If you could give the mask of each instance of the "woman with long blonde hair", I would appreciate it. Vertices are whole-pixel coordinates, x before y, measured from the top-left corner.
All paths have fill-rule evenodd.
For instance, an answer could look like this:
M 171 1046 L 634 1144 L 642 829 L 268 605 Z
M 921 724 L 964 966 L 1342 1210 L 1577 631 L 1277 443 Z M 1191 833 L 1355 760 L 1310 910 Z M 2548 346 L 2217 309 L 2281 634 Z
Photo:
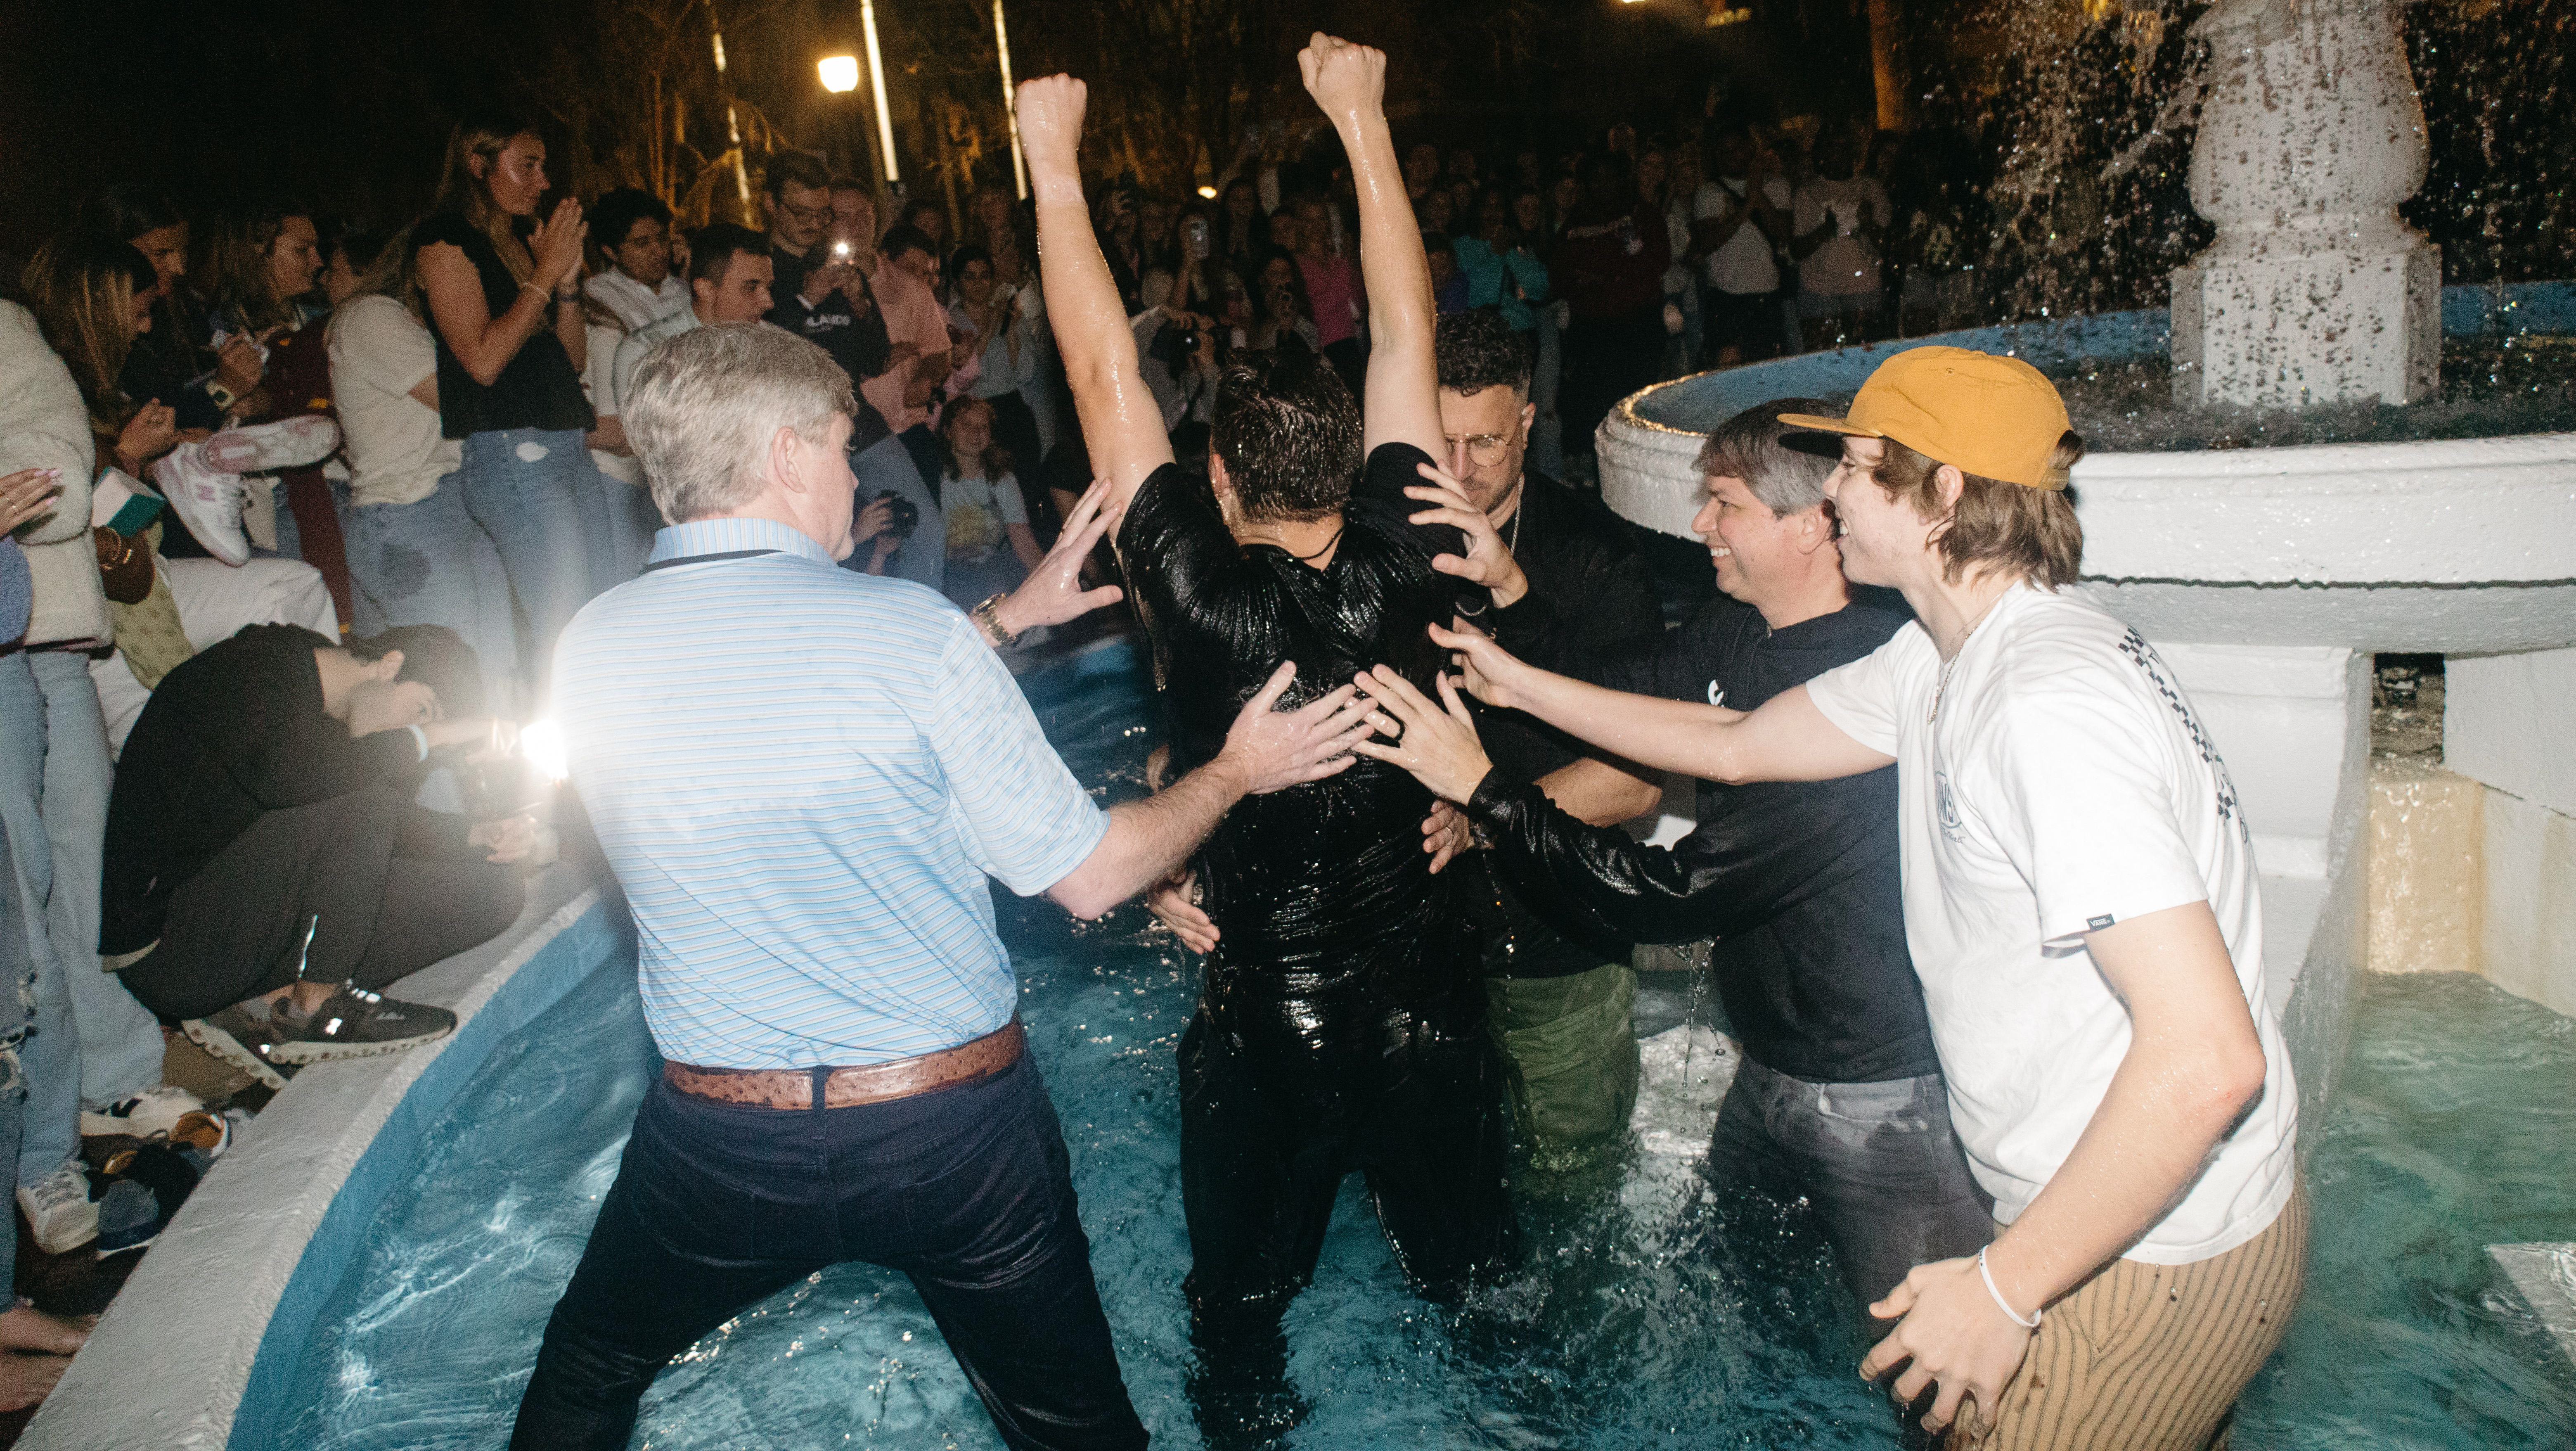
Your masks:
M 531 652 L 521 673 L 522 704 L 541 699 L 555 637 L 583 603 L 617 579 L 602 481 L 584 440 L 596 419 L 580 384 L 587 348 L 580 282 L 586 229 L 579 204 L 567 197 L 541 222 L 534 217 L 548 186 L 545 141 L 530 127 L 510 118 L 481 117 L 460 122 L 450 140 L 437 210 L 415 227 L 416 269 L 436 343 L 436 381 L 444 437 L 461 442 L 461 497 L 473 520 L 497 543 L 510 588 L 529 624 Z

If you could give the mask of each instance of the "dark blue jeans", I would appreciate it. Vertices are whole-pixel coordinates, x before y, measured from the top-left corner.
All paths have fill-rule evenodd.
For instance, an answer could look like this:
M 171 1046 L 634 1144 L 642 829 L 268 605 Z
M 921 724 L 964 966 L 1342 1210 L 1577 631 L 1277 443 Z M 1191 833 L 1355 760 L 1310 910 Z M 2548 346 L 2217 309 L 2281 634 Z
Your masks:
M 907 1273 L 1008 1446 L 1020 1448 L 1141 1448 L 1147 1438 L 1124 1387 L 1090 1267 L 1060 1128 L 1035 1064 L 1027 1058 L 987 1080 L 877 1105 L 789 1111 L 715 1103 L 682 1094 L 658 1079 L 648 1094 L 584 1255 L 549 1323 L 510 1444 L 521 1451 L 625 1448 L 642 1394 L 665 1362 L 748 1305 L 830 1264 L 855 1258 Z
M 1738 1069 L 1715 1124 L 1709 1166 L 1721 1201 L 1764 1198 L 1802 1218 L 1813 1213 L 1834 1250 L 1843 1279 L 1864 1313 L 1920 1263 L 1975 1254 L 1992 1238 L 1991 1202 L 1975 1184 L 1951 1125 L 1943 1080 L 1938 1074 L 1875 1083 L 1813 1083 L 1769 1070 L 1747 1058 Z

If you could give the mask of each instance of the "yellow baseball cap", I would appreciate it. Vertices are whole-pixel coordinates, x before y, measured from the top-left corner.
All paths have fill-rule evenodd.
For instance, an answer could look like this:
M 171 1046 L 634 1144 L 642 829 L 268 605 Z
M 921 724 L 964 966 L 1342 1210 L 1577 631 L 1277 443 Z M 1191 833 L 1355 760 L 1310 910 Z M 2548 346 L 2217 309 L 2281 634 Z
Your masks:
M 2043 490 L 2064 490 L 2069 482 L 2066 470 L 2050 467 L 2060 437 L 2072 427 L 2068 413 L 2053 383 L 2026 361 L 1954 347 L 1930 346 L 1901 351 L 1885 361 L 1866 379 L 1844 419 L 1785 413 L 1779 420 L 1787 426 L 1857 436 L 1893 439 L 1937 461 L 1977 475 Z

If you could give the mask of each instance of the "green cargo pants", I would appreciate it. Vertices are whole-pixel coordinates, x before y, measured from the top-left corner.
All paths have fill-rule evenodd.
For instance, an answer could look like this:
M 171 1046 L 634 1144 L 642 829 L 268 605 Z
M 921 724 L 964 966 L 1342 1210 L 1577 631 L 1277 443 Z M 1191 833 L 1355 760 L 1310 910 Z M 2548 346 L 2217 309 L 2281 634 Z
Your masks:
M 1637 989 L 1636 972 L 1626 963 L 1611 963 L 1574 975 L 1546 978 L 1487 978 L 1488 1027 L 1506 1061 L 1516 1121 L 1523 1139 L 1534 1152 L 1562 1151 L 1614 1139 L 1628 1126 L 1639 1090 L 1640 1058 L 1630 1016 Z

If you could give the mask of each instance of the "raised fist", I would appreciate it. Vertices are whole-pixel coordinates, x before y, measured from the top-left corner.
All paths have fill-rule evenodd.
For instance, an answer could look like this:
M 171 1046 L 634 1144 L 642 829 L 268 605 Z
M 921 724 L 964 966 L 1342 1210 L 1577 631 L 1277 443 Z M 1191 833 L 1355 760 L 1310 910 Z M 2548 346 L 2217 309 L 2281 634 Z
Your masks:
M 1084 81 L 1062 74 L 1023 81 L 1017 91 L 1017 117 L 1024 153 L 1031 163 L 1073 169 L 1087 101 L 1087 88 Z
M 1318 32 L 1314 33 L 1307 47 L 1299 52 L 1298 61 L 1304 84 L 1321 109 L 1337 123 L 1382 115 L 1386 60 L 1384 52 Z

